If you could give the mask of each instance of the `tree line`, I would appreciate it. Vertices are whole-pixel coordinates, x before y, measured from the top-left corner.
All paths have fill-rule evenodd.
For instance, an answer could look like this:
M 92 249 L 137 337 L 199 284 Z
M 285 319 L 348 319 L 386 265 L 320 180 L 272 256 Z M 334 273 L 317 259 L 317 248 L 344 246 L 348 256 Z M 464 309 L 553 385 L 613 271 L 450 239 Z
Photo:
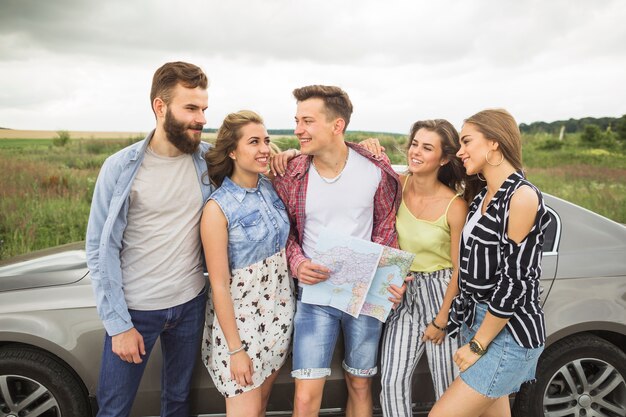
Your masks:
M 524 123 L 520 123 L 520 131 L 527 134 L 544 133 L 548 133 L 558 135 L 563 126 L 566 133 L 582 133 L 587 125 L 595 125 L 602 131 L 612 131 L 618 134 L 622 132 L 622 140 L 626 140 L 626 114 L 619 118 L 609 117 L 596 118 L 588 117 L 577 119 L 571 118 L 567 120 L 562 120 L 551 122 L 547 122 L 539 121 L 528 124 Z

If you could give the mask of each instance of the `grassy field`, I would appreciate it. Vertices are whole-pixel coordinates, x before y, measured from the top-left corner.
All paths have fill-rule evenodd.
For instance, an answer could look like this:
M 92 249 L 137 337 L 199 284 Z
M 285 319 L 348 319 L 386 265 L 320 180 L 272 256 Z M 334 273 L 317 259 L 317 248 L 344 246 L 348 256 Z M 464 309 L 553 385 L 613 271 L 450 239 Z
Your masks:
M 78 135 L 71 131 L 71 141 L 64 147 L 52 145 L 56 132 L 48 132 L 48 136 L 22 134 L 8 139 L 5 130 L 0 130 L 0 235 L 0 259 L 42 248 L 84 239 L 92 192 L 99 169 L 105 158 L 119 149 L 141 138 L 140 134 L 128 133 L 123 137 L 90 132 Z M 546 136 L 524 136 L 524 159 L 529 179 L 546 192 L 570 201 L 622 223 L 626 223 L 626 152 L 580 148 L 577 136 L 566 137 L 563 145 L 551 150 L 546 148 Z M 360 132 L 348 132 L 347 139 L 355 141 L 374 135 L 380 138 L 394 163 L 405 163 L 403 151 L 407 139 L 401 135 Z M 272 139 L 283 149 L 298 146 L 295 137 L 278 137 Z M 215 134 L 207 134 L 205 138 L 210 140 Z

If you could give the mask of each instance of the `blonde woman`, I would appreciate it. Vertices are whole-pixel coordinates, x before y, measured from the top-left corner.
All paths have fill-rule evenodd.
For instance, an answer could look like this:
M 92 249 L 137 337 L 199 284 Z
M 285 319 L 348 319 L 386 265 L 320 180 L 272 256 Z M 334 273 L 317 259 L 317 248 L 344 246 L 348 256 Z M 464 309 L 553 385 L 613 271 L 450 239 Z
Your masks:
M 504 109 L 482 111 L 465 120 L 461 133 L 461 147 L 457 155 L 461 160 L 468 175 L 476 175 L 485 182 L 485 186 L 471 203 L 467 220 L 462 233 L 459 260 L 459 294 L 455 299 L 451 313 L 450 334 L 460 333 L 460 347 L 453 357 L 461 373 L 431 410 L 429 417 L 455 416 L 460 417 L 505 417 L 511 415 L 508 399 L 509 394 L 518 391 L 521 384 L 534 379 L 537 363 L 545 342 L 544 318 L 539 299 L 542 249 L 545 230 L 549 222 L 549 217 L 540 191 L 525 178 L 522 169 L 520 133 L 515 119 Z

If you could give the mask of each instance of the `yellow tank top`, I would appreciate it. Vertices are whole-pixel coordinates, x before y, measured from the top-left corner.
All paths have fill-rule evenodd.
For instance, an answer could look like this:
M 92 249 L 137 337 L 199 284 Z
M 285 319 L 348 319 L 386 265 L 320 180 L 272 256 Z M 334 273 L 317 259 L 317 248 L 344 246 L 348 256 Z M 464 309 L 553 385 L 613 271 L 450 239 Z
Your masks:
M 450 227 L 447 221 L 447 213 L 452 201 L 458 197 L 456 194 L 449 202 L 444 214 L 435 221 L 430 221 L 418 219 L 410 212 L 403 199 L 396 215 L 396 227 L 399 245 L 402 250 L 417 254 L 409 270 L 417 272 L 432 272 L 443 269 L 452 268 Z

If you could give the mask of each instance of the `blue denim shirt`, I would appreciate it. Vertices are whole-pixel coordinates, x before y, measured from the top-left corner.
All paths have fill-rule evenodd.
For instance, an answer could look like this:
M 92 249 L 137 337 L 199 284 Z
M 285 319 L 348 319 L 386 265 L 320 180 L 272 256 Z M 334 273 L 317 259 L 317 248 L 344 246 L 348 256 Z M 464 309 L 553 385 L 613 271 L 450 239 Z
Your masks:
M 228 222 L 228 243 L 229 263 L 231 270 L 242 268 L 264 259 L 276 253 L 285 248 L 289 230 L 289 222 L 284 204 L 275 192 L 269 179 L 261 174 L 257 188 L 243 188 L 233 182 L 229 177 L 225 178 L 221 186 L 211 195 L 210 199 L 215 201 L 221 208 Z
M 145 155 L 145 151 L 154 133 L 153 130 L 145 139 L 123 149 L 106 159 L 100 171 L 94 190 L 86 236 L 86 251 L 87 261 L 96 300 L 97 310 L 107 332 L 111 336 L 124 332 L 133 327 L 124 295 L 120 257 L 123 235 L 126 227 L 131 186 Z M 203 202 L 209 197 L 214 188 L 209 183 L 206 173 L 206 163 L 203 156 L 211 145 L 202 141 L 198 150 L 194 153 L 193 158 L 202 192 L 198 197 Z

